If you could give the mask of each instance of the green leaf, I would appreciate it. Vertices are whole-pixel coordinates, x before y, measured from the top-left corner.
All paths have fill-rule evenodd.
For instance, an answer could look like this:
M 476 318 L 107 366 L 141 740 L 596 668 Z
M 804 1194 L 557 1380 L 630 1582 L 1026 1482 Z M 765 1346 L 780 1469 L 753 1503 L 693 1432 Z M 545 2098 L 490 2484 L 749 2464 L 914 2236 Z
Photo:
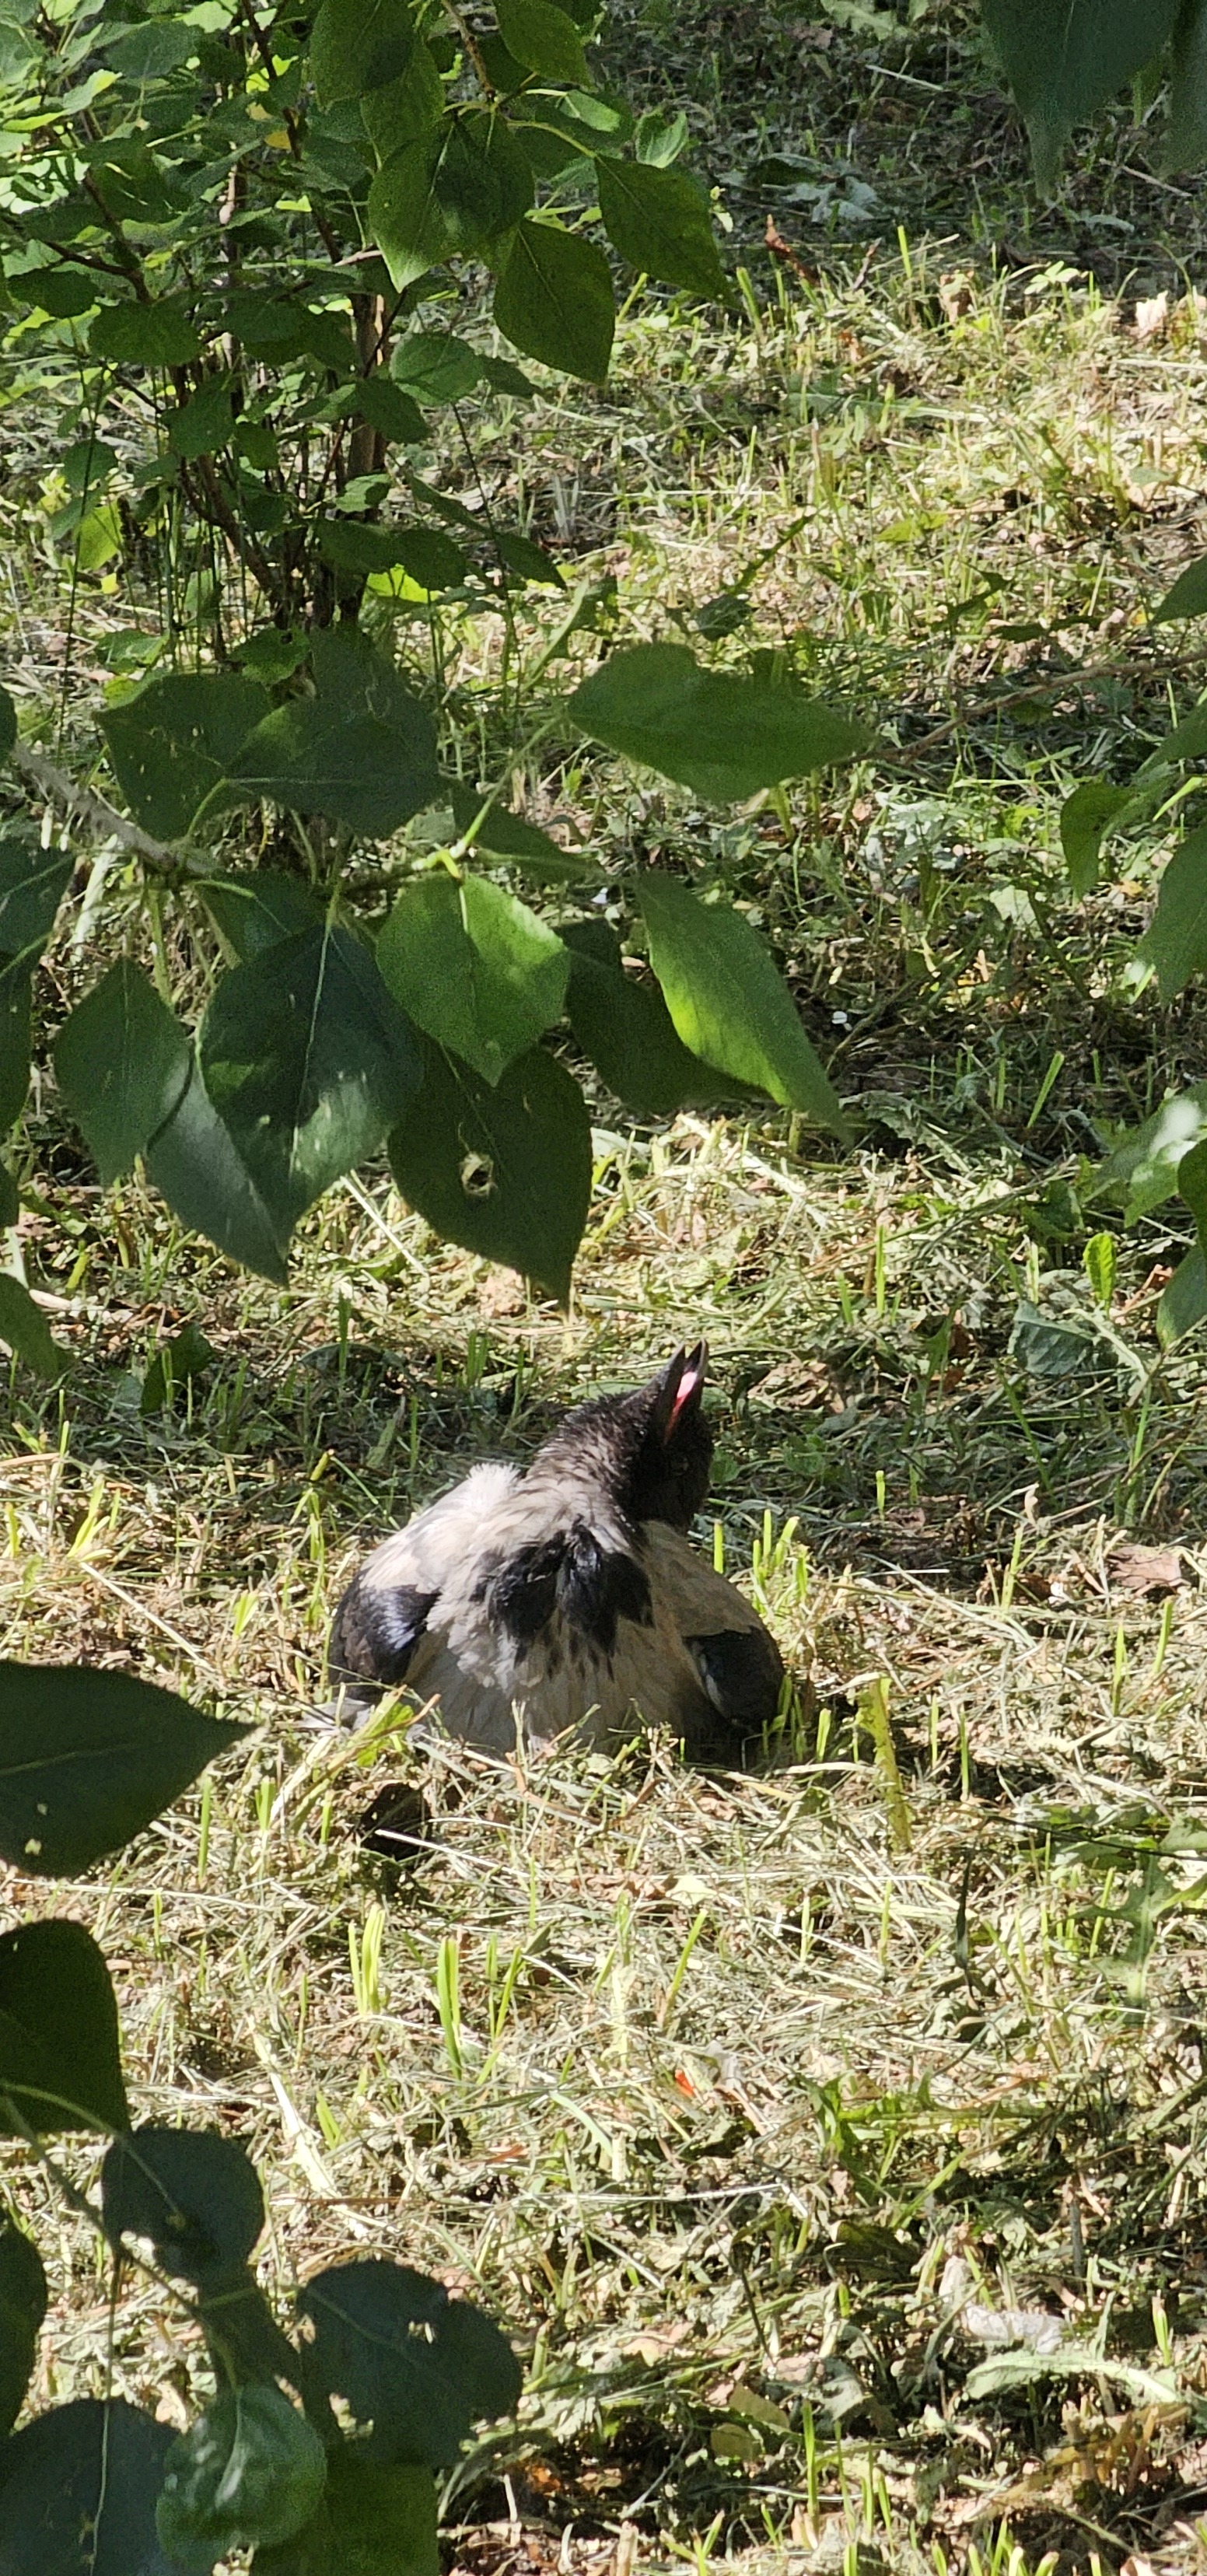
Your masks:
M 264 2198 L 256 2171 L 240 2144 L 214 2130 L 176 2129 L 148 2124 L 115 2141 L 106 2154 L 101 2174 L 102 2220 L 107 2241 L 117 2253 L 126 2234 L 150 2241 L 161 2267 L 173 2277 L 202 2287 L 214 2273 L 245 2267 L 264 2228 Z
M 344 519 L 319 522 L 319 543 L 324 556 L 335 568 L 365 575 L 383 574 L 399 564 L 411 578 L 432 592 L 459 586 L 466 576 L 466 559 L 459 548 L 439 532 L 417 527 L 383 527 Z
M 355 409 L 366 422 L 381 433 L 390 444 L 423 445 L 427 436 L 427 427 L 418 405 L 391 376 L 380 368 L 356 388 Z
M 651 959 L 678 1035 L 689 1051 L 724 1073 L 761 1090 L 847 1141 L 850 1132 L 832 1087 L 804 1031 L 795 1005 L 763 941 L 741 914 L 725 903 L 705 905 L 675 877 L 648 869 L 639 880 L 639 896 L 649 939 Z
M 234 433 L 234 418 L 230 376 L 226 371 L 209 377 L 198 392 L 168 416 L 168 445 L 173 454 L 187 461 L 218 453 L 230 443 Z
M 403 76 L 361 95 L 361 118 L 380 160 L 386 160 L 436 125 L 446 110 L 445 90 L 427 42 L 419 41 Z
M 1088 1239 L 1083 1249 L 1082 1264 L 1096 1303 L 1103 1312 L 1109 1315 L 1113 1301 L 1116 1277 L 1116 1254 L 1115 1239 L 1109 1231 L 1099 1231 Z
M 249 792 L 302 813 L 321 812 L 371 837 L 386 837 L 435 798 L 439 785 L 434 724 L 426 709 L 407 691 L 396 670 L 350 628 L 321 631 L 312 639 L 317 698 L 295 699 L 271 712 L 249 737 L 231 764 L 231 776 Z
M 186 190 L 140 137 L 126 136 L 104 142 L 93 151 L 89 163 L 89 178 L 110 215 L 121 223 L 158 225 L 173 221 L 189 202 Z M 78 225 L 68 237 L 78 237 Z
M 145 682 L 130 698 L 106 710 L 100 721 L 116 779 L 137 822 L 154 837 L 167 841 L 186 837 L 205 800 L 221 785 L 239 749 L 266 716 L 270 701 L 256 681 L 234 674 L 171 674 Z
M 1207 1318 L 1207 1260 L 1201 1245 L 1196 1245 L 1183 1259 L 1168 1282 L 1158 1303 L 1156 1323 L 1159 1342 L 1166 1349 Z
M 869 735 L 856 721 L 786 685 L 765 683 L 739 674 L 704 670 L 685 646 L 653 643 L 613 653 L 571 697 L 569 711 L 583 729 L 622 753 L 715 799 L 736 799 L 851 756 L 867 746 Z
M 315 2429 L 276 2386 L 260 2384 L 224 2391 L 167 2454 L 156 2521 L 160 2542 L 180 2569 L 208 2576 L 217 2558 L 237 2549 L 286 2541 L 312 2518 L 326 2482 L 327 2457 Z
M 1169 1002 L 1207 961 L 1207 824 L 1187 835 L 1175 850 L 1161 877 L 1156 910 L 1148 929 L 1138 946 L 1137 956 L 1154 967 L 1162 999 Z
M 3 2533 L 3 2576 L 178 2576 L 158 2547 L 154 2510 L 173 2437 L 171 2429 L 121 2400 L 79 2400 L 38 2415 L 0 2447 L 0 2527 Z
M 590 75 L 581 39 L 573 19 L 549 0 L 496 0 L 495 12 L 500 33 L 510 55 L 518 64 L 560 86 L 589 86 Z
M 69 1365 L 69 1356 L 55 1341 L 39 1308 L 23 1283 L 6 1271 L 0 1271 L 0 1342 L 42 1378 L 52 1382 L 58 1379 Z
M 381 249 L 396 288 L 403 289 L 447 257 L 472 255 L 518 223 L 533 201 L 533 179 L 528 162 L 501 115 L 476 110 L 442 121 L 440 126 L 406 145 L 378 171 L 369 192 L 368 222 L 371 235 Z
M 1134 800 L 1133 792 L 1096 778 L 1085 781 L 1072 792 L 1062 805 L 1060 819 L 1061 842 L 1073 893 L 1080 898 L 1092 892 L 1098 881 L 1102 842 L 1108 829 Z
M 218 1355 L 194 1323 L 188 1323 L 176 1334 L 157 1347 L 144 1375 L 140 1397 L 140 1412 L 144 1419 L 170 1405 L 178 1388 L 187 1388 L 211 1371 Z
M 1199 168 L 1207 157 L 1207 0 L 1181 0 L 1173 41 L 1170 69 L 1170 112 L 1161 154 L 1160 167 L 1165 174 Z
M 572 883 L 601 873 L 598 863 L 586 853 L 566 852 L 539 827 L 495 802 L 488 805 L 475 835 L 474 846 L 510 861 L 522 874 L 542 883 Z M 455 780 L 450 789 L 455 824 L 460 835 L 468 833 L 481 814 L 487 793 Z
M 121 2132 L 130 2126 L 121 2073 L 116 2003 L 103 1955 L 83 1925 L 67 1920 L 51 1919 L 23 1924 L 0 1936 L 0 2135 L 15 2135 L 11 2109 L 42 2135 L 78 2129 Z
M 75 534 L 75 559 L 79 572 L 95 572 L 121 552 L 123 540 L 121 516 L 116 504 L 107 502 L 81 520 Z
M 1090 1195 L 1124 1200 L 1124 1222 L 1129 1225 L 1166 1202 L 1177 1193 L 1178 1164 L 1207 1132 L 1207 1082 L 1170 1096 L 1137 1131 L 1121 1139 L 1099 1170 Z
M 196 1063 L 177 1106 L 146 1149 L 147 1174 L 185 1226 L 202 1234 L 236 1262 L 281 1285 L 287 1277 L 283 1246 L 267 1209 L 221 1117 L 209 1099 Z
M 202 343 L 187 313 L 178 302 L 165 298 L 150 302 L 129 301 L 102 306 L 90 327 L 88 338 L 89 354 L 119 363 L 172 370 L 187 365 L 201 356 Z
M 0 2435 L 8 2435 L 19 2412 L 34 2368 L 38 2335 L 47 2310 L 47 2288 L 44 2270 L 34 2242 L 9 2220 L 0 2225 Z
M 565 590 L 564 576 L 555 562 L 544 550 L 530 539 L 516 531 L 496 530 L 492 536 L 498 553 L 506 567 L 522 580 Z
M 642 162 L 600 157 L 595 168 L 602 217 L 613 246 L 629 264 L 660 281 L 707 297 L 723 294 L 725 284 L 704 191 L 686 173 Z
M 687 118 L 681 109 L 650 108 L 642 115 L 637 125 L 635 142 L 638 159 L 643 163 L 659 167 L 667 167 L 678 158 L 687 146 L 689 135 Z
M 24 952 L 40 953 L 50 938 L 59 908 L 77 864 L 74 851 L 44 850 L 33 836 L 0 839 L 0 951 L 13 958 Z
M 205 1016 L 198 1047 L 206 1086 L 260 1195 L 279 1240 L 285 1241 L 303 1213 L 335 1180 L 376 1149 L 417 1092 L 423 1067 L 410 1030 L 364 945 L 348 931 L 325 925 L 268 947 L 219 981 Z
M 611 1090 L 642 1117 L 669 1117 L 688 1104 L 707 1104 L 733 1094 L 733 1087 L 681 1044 L 660 988 L 629 976 L 624 970 L 619 940 L 605 922 L 589 921 L 568 925 L 562 934 L 572 958 L 567 1009 L 575 1038 Z
M 409 0 L 322 0 L 310 38 L 310 70 L 319 104 L 324 107 L 377 90 L 405 75 L 416 47 L 417 35 Z
M 23 1107 L 28 1086 L 30 1053 L 31 972 L 23 957 L 0 960 L 0 1133 L 12 1125 Z
M 302 932 L 321 930 L 325 918 L 321 906 L 301 879 L 271 868 L 237 872 L 205 880 L 197 889 L 220 932 L 242 963 L 271 947 Z
M 180 17 L 165 17 L 122 28 L 96 47 L 108 64 L 122 79 L 139 85 L 162 80 L 197 54 L 200 30 Z
M 511 250 L 498 277 L 493 306 L 494 320 L 504 336 L 525 354 L 565 373 L 599 384 L 607 376 L 615 327 L 615 305 L 609 263 L 595 244 L 549 223 L 526 218 L 517 228 Z
M 1177 724 L 1146 759 L 1133 782 L 1133 787 L 1140 787 L 1158 776 L 1163 769 L 1189 759 L 1202 757 L 1207 751 L 1207 702 L 1201 702 Z
M 386 2467 L 344 2451 L 330 2454 L 326 2492 L 312 2521 L 280 2549 L 258 2550 L 252 2563 L 252 2576 L 439 2576 L 440 2561 L 437 2534 L 436 2489 L 431 2471 L 423 2467 Z
M 16 743 L 18 730 L 15 704 L 8 690 L 0 686 L 0 761 L 7 761 Z
M 1207 613 L 1207 556 L 1203 556 L 1186 567 L 1152 612 L 1152 622 L 1156 624 L 1173 620 L 1197 618 Z
M 466 398 L 482 380 L 485 363 L 473 345 L 452 334 L 412 331 L 397 347 L 391 360 L 391 375 L 398 384 L 408 389 L 419 401 L 434 404 L 452 403 Z
M 377 959 L 386 983 L 413 1020 L 441 1045 L 456 1052 L 491 1084 L 562 1015 L 569 969 L 569 956 L 560 938 L 520 901 L 485 879 L 469 877 L 457 884 L 441 872 L 404 887 L 377 941 Z
M 1051 189 L 1065 144 L 1075 127 L 1088 120 L 1159 53 L 1172 32 L 1179 0 L 1066 0 L 1057 8 L 1048 0 L 983 0 L 983 15 L 1028 129 L 1039 186 Z
M 423 1090 L 389 1139 L 390 1164 L 401 1193 L 441 1237 L 518 1271 L 566 1303 L 573 1259 L 587 1219 L 592 1171 L 590 1124 L 581 1091 L 561 1065 L 540 1046 L 511 1066 L 495 1088 L 433 1046 L 428 1050 Z
M 9 1228 L 17 1222 L 20 1210 L 20 1195 L 15 1179 L 6 1166 L 0 1164 L 0 1229 Z
M 332 2267 L 312 2278 L 298 2297 L 299 2312 L 313 2327 L 312 2361 L 318 2381 L 329 2396 L 343 2398 L 357 2426 L 367 2431 L 366 2456 L 389 2465 L 450 2466 L 475 2422 L 512 2413 L 520 2395 L 523 2373 L 509 2342 L 479 2309 L 453 2298 L 433 2279 L 389 2260 L 365 2259 Z
M 126 1673 L 98 1668 L 0 1663 L 0 1858 L 29 1875 L 76 1876 L 128 1842 L 176 1799 L 210 1761 L 242 1740 L 249 1730 L 208 1719 L 175 1694 Z
M 53 1050 L 59 1088 L 88 1145 L 106 1186 L 127 1172 L 179 1104 L 191 1078 L 192 1051 L 185 1031 L 138 966 L 122 958 L 77 1006 L 59 1032 Z

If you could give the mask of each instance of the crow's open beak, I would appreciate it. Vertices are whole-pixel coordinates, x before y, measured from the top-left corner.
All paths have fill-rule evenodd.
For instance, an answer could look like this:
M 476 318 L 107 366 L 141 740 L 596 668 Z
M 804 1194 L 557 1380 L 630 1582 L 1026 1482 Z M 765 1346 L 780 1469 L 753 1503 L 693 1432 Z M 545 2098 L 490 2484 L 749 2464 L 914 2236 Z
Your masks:
M 681 1348 L 673 1356 L 664 1373 L 655 1410 L 655 1420 L 665 1443 L 672 1439 L 687 1408 L 699 1401 L 705 1378 L 707 1362 L 707 1345 L 700 1341 L 689 1354 Z

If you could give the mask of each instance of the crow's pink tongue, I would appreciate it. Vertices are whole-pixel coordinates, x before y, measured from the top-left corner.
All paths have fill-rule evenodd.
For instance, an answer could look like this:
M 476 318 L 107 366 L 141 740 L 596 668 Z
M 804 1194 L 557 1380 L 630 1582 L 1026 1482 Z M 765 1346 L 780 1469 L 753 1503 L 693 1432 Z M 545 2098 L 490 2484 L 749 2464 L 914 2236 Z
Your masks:
M 685 1365 L 672 1405 L 668 1427 L 668 1435 L 673 1433 L 685 1408 L 699 1393 L 704 1379 L 707 1355 L 702 1345 L 698 1350 L 692 1353 Z

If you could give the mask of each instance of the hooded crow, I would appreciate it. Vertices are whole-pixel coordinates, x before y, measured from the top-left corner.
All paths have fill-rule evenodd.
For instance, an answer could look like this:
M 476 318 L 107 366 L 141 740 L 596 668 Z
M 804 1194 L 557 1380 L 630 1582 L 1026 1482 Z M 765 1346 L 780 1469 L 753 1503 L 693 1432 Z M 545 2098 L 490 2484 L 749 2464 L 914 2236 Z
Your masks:
M 707 1350 L 702 1343 L 689 1353 L 681 1348 L 649 1383 L 633 1393 L 596 1399 L 570 1412 L 523 1473 L 508 1464 L 484 1464 L 382 1543 L 354 1578 L 338 1606 L 328 1647 L 331 1676 L 347 1688 L 346 1712 L 355 1717 L 386 1688 L 404 1686 L 412 1699 L 437 1702 L 446 1732 L 494 1753 L 511 1750 L 519 1720 L 530 1743 L 545 1745 L 570 1730 L 587 1746 L 616 1745 L 639 1723 L 671 1729 L 694 1760 L 732 1762 L 776 1715 L 784 1671 L 778 1648 L 752 1606 L 688 1543 L 687 1528 L 706 1496 L 714 1440 L 701 1406 Z

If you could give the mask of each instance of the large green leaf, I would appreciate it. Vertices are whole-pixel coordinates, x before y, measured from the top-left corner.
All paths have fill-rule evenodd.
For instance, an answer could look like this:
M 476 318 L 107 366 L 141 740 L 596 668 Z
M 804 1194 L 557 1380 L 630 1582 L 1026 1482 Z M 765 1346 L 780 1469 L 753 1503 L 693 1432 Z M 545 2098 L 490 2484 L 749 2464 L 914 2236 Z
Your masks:
M 601 383 L 608 373 L 615 326 L 615 304 L 608 262 L 596 245 L 551 223 L 528 218 L 518 225 L 509 255 L 498 277 L 493 306 L 494 318 L 503 335 L 525 354 L 569 375 Z
M 667 643 L 638 646 L 612 654 L 572 696 L 568 709 L 583 729 L 611 747 L 712 798 L 733 800 L 848 757 L 865 747 L 870 737 L 860 724 L 790 686 L 767 684 L 741 674 L 703 669 L 687 647 Z
M 316 697 L 295 699 L 271 712 L 247 739 L 231 764 L 231 775 L 249 795 L 262 796 L 300 813 L 321 812 L 371 837 L 387 836 L 434 799 L 439 787 L 434 724 L 426 709 L 405 687 L 393 665 L 349 628 L 318 633 L 312 641 Z
M 192 1049 L 184 1029 L 138 965 L 123 957 L 64 1022 L 54 1045 L 55 1070 L 66 1104 L 81 1129 L 105 1185 L 129 1171 L 180 1102 L 192 1076 Z
M 262 2232 L 265 2219 L 263 2194 L 254 2166 L 238 2142 L 215 2131 L 144 2126 L 113 2142 L 102 2167 L 102 2216 L 106 2237 L 116 2252 L 126 2234 L 150 2241 L 163 2268 L 176 2278 L 199 2284 L 245 2266 Z
M 586 88 L 590 77 L 580 34 L 571 16 L 548 0 L 496 0 L 496 16 L 499 30 L 509 54 L 517 64 L 560 86 Z
M 632 160 L 600 156 L 595 168 L 602 217 L 613 246 L 632 266 L 661 281 L 708 297 L 723 293 L 724 281 L 705 193 L 685 172 Z
M 466 878 L 459 885 L 442 873 L 404 887 L 378 940 L 377 957 L 385 981 L 414 1021 L 441 1045 L 451 1049 L 492 1083 L 562 1015 L 570 961 L 562 940 L 520 901 L 483 878 Z
M 120 2399 L 86 2399 L 43 2412 L 0 2447 L 0 2576 L 181 2576 L 159 2549 L 155 2511 L 173 2430 Z
M 179 179 L 140 136 L 127 134 L 98 144 L 89 157 L 89 176 L 91 187 L 117 222 L 156 225 L 170 222 L 189 204 L 187 193 Z
M 388 442 L 422 446 L 428 435 L 426 423 L 417 403 L 392 376 L 379 369 L 356 389 L 355 408 L 362 418 L 381 433 Z
M 1080 898 L 1092 891 L 1098 881 L 1102 841 L 1110 828 L 1134 800 L 1132 791 L 1096 777 L 1080 784 L 1063 803 L 1060 816 L 1061 842 L 1073 893 Z
M 208 377 L 198 392 L 168 417 L 168 443 L 173 454 L 187 461 L 218 453 L 230 443 L 234 433 L 234 416 L 231 391 L 232 377 L 225 371 Z
M 47 2291 L 45 2273 L 35 2244 L 18 2226 L 7 2220 L 0 2224 L 0 2436 L 7 2435 L 19 2413 L 34 2366 L 38 2335 L 46 2313 Z
M 182 1222 L 211 1241 L 236 1262 L 281 1285 L 287 1277 L 283 1241 L 225 1123 L 207 1095 L 199 1069 L 193 1061 L 189 1081 L 175 1109 L 147 1147 L 145 1160 L 149 1176 Z
M 68 1364 L 68 1355 L 55 1341 L 40 1309 L 22 1282 L 6 1271 L 0 1271 L 0 1341 L 38 1375 L 52 1382 L 62 1375 Z
M 108 64 L 124 80 L 140 86 L 153 81 L 160 81 L 196 54 L 199 38 L 198 28 L 175 16 L 125 27 L 98 47 Z
M 468 1068 L 429 1045 L 423 1088 L 389 1140 L 390 1163 L 401 1193 L 442 1237 L 516 1270 L 566 1303 L 572 1266 L 589 1207 L 592 1167 L 590 1124 L 581 1091 L 563 1067 L 541 1046 L 513 1063 L 494 1088 Z
M 1179 0 L 1051 0 L 983 0 L 983 15 L 1028 128 L 1039 184 L 1050 188 L 1066 141 L 1076 126 L 1089 119 L 1138 72 L 1154 60 L 1172 33 Z
M 678 1035 L 693 1054 L 742 1082 L 760 1089 L 847 1140 L 850 1133 L 837 1098 L 803 1028 L 795 1004 L 764 943 L 745 918 L 726 903 L 704 904 L 678 878 L 650 869 L 640 878 L 639 893 L 654 967 Z
M 474 254 L 517 224 L 533 202 L 532 168 L 501 116 L 477 110 L 442 121 L 440 126 L 410 142 L 381 168 L 369 189 L 369 230 L 383 252 L 396 288 L 404 288 L 448 256 Z
M 334 1181 L 377 1148 L 418 1089 L 423 1071 L 414 1038 L 369 952 L 349 931 L 325 924 L 268 947 L 227 974 L 216 987 L 200 1032 L 200 1058 L 208 1095 L 222 1116 L 282 1242 L 305 1211 Z
M 733 1094 L 735 1087 L 683 1046 L 658 985 L 638 981 L 624 971 L 619 940 L 605 922 L 589 921 L 569 925 L 562 934 L 572 956 L 567 1010 L 576 1039 L 611 1090 L 640 1116 L 669 1117 L 688 1104 L 708 1103 Z
M 42 2135 L 76 2129 L 123 2131 L 130 2125 L 120 2066 L 117 2008 L 104 1957 L 89 1933 L 76 1921 L 52 1919 L 26 1923 L 0 1936 L 0 2135 L 14 2135 L 12 2111 Z
M 137 821 L 155 837 L 168 841 L 186 836 L 205 799 L 220 785 L 237 751 L 268 711 L 267 693 L 254 681 L 234 674 L 171 674 L 146 682 L 133 696 L 104 712 L 101 724 L 116 778 Z
M 20 1209 L 20 1194 L 14 1177 L 5 1164 L 0 1166 L 0 1230 L 5 1230 L 17 1223 Z
M 12 836 L 0 840 L 0 951 L 12 958 L 23 952 L 39 953 L 49 939 L 62 900 L 77 864 L 74 851 L 44 850 L 37 838 Z
M 31 971 L 25 957 L 9 958 L 0 956 L 0 1133 L 4 1132 L 21 1113 L 28 1087 L 31 1038 Z
M 323 909 L 302 879 L 271 868 L 231 873 L 206 880 L 197 889 L 218 928 L 241 962 L 305 930 L 321 930 L 324 919 Z
M 183 305 L 172 299 L 164 298 L 149 302 L 131 300 L 102 306 L 88 330 L 90 354 L 133 366 L 172 369 L 182 368 L 200 357 L 203 345 Z
M 1187 835 L 1175 850 L 1161 877 L 1155 914 L 1138 948 L 1138 956 L 1155 968 L 1162 1000 L 1170 1001 L 1207 962 L 1207 824 Z
M 428 43 L 419 40 L 405 74 L 382 87 L 367 91 L 361 98 L 361 116 L 371 141 L 382 162 L 437 125 L 445 110 L 445 90 Z
M 217 2557 L 241 2548 L 286 2542 L 312 2518 L 326 2483 L 326 2455 L 316 2431 L 276 2386 L 260 2384 L 226 2389 L 168 2453 L 156 2520 L 159 2539 L 179 2568 L 208 2576 Z
M 431 2470 L 421 2467 L 386 2467 L 344 2449 L 329 2456 L 326 2492 L 312 2521 L 280 2548 L 256 2550 L 251 2576 L 439 2576 L 440 2558 L 437 2533 L 436 2487 Z
M 367 2456 L 392 2465 L 450 2466 L 475 2421 L 511 2413 L 523 2386 L 521 2368 L 508 2341 L 479 2309 L 453 2298 L 435 2280 L 389 2260 L 367 2259 L 335 2266 L 312 2278 L 299 2296 L 299 2310 L 313 2328 L 312 2355 L 317 2378 L 330 2397 L 343 2399 L 358 2427 L 367 2434 Z
M 247 1729 L 211 1720 L 171 1692 L 122 1672 L 89 1667 L 32 1665 L 0 1662 L 0 1858 L 28 1874 L 74 1876 L 129 1841 L 179 1796 L 210 1760 L 244 1739 Z
M 1207 555 L 1197 559 L 1185 568 L 1152 612 L 1153 624 L 1176 620 L 1196 618 L 1207 613 Z
M 434 404 L 454 403 L 467 397 L 483 380 L 486 363 L 477 349 L 453 332 L 412 331 L 399 343 L 391 359 L 391 377 L 419 401 Z
M 421 527 L 377 526 L 358 521 L 330 519 L 319 523 L 319 540 L 324 556 L 335 568 L 369 576 L 400 566 L 427 590 L 437 591 L 457 586 L 464 580 L 467 568 L 465 554 L 441 532 Z
M 1207 1261 L 1201 1244 L 1195 1246 L 1176 1267 L 1159 1300 L 1157 1312 L 1157 1333 L 1162 1347 L 1168 1347 L 1207 1319 Z
M 405 75 L 416 47 L 416 28 L 408 0 L 321 0 L 310 38 L 310 70 L 319 104 L 324 107 L 377 90 Z
M 1177 1195 L 1179 1163 L 1207 1133 L 1207 1082 L 1168 1097 L 1138 1130 L 1121 1138 L 1100 1169 L 1089 1194 L 1093 1199 L 1108 1197 L 1124 1201 L 1124 1221 L 1129 1225 Z
M 1165 171 L 1199 168 L 1207 157 L 1207 0 L 1181 0 L 1174 36 L 1170 72 L 1170 112 L 1160 160 Z

